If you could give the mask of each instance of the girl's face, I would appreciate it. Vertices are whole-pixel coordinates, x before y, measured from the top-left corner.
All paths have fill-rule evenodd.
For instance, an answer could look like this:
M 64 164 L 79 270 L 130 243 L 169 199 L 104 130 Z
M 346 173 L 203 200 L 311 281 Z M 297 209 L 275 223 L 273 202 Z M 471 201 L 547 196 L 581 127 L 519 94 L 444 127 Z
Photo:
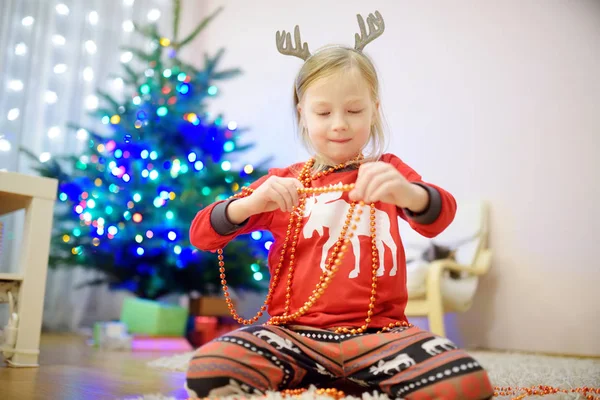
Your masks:
M 315 150 L 334 163 L 344 163 L 356 157 L 368 142 L 371 130 L 378 106 L 371 98 L 368 83 L 355 68 L 345 72 L 336 73 L 330 76 L 316 80 L 311 86 L 307 88 L 298 106 L 302 123 L 307 130 L 310 141 Z

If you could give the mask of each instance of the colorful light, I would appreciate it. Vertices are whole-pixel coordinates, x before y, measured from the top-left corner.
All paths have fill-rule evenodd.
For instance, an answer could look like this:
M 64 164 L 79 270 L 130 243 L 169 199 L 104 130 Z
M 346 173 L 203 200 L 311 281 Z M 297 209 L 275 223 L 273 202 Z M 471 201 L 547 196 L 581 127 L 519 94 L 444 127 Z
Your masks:
M 254 231 L 253 233 L 252 231 L 251 237 L 255 240 L 260 240 L 262 237 L 262 233 L 259 231 Z
M 164 106 L 162 106 L 157 109 L 157 115 L 161 117 L 163 117 L 167 115 L 168 111 L 166 107 Z
M 232 141 L 228 141 L 224 143 L 223 148 L 225 152 L 230 152 L 234 150 L 235 149 L 235 145 Z

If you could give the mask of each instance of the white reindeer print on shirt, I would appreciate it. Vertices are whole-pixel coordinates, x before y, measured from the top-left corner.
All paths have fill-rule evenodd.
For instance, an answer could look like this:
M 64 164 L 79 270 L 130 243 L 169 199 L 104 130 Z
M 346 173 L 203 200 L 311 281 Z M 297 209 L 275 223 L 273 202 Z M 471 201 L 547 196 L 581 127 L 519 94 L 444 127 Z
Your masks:
M 341 198 L 342 192 L 338 191 L 307 197 L 304 215 L 308 220 L 303 228 L 303 235 L 305 239 L 311 238 L 315 232 L 320 236 L 324 236 L 324 227 L 329 228 L 329 238 L 323 246 L 320 267 L 324 272 L 328 253 L 335 245 L 340 235 L 346 217 L 350 208 L 350 204 Z M 375 219 L 377 230 L 377 240 L 376 245 L 379 255 L 379 268 L 376 276 L 384 276 L 385 268 L 384 263 L 385 245 L 391 250 L 392 254 L 393 265 L 388 276 L 395 276 L 397 272 L 397 246 L 391 234 L 391 225 L 389 216 L 385 211 L 375 210 Z M 359 236 L 370 236 L 370 225 L 369 212 L 364 212 L 361 217 L 356 230 L 350 241 L 355 258 L 355 267 L 349 274 L 349 278 L 357 278 L 360 272 L 360 257 L 361 259 Z M 342 186 L 341 182 L 334 186 Z

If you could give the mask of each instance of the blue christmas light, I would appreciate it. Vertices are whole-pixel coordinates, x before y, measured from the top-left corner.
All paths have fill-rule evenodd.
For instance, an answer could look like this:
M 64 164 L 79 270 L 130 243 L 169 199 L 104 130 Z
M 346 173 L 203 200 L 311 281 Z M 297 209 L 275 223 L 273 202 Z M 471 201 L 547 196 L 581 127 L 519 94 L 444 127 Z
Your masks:
M 188 93 L 190 89 L 190 87 L 188 84 L 184 83 L 177 85 L 177 91 L 182 94 L 184 95 Z
M 162 106 L 157 109 L 157 115 L 161 117 L 167 115 L 168 111 L 168 109 L 164 106 Z
M 262 232 L 258 231 L 254 231 L 253 233 L 252 231 L 251 237 L 255 240 L 260 240 L 262 237 Z
M 225 152 L 230 152 L 234 150 L 235 146 L 234 142 L 230 141 L 228 141 L 224 143 L 223 148 Z
M 194 162 L 196 161 L 197 157 L 195 153 L 193 152 L 192 152 L 188 154 L 188 161 L 193 163 Z

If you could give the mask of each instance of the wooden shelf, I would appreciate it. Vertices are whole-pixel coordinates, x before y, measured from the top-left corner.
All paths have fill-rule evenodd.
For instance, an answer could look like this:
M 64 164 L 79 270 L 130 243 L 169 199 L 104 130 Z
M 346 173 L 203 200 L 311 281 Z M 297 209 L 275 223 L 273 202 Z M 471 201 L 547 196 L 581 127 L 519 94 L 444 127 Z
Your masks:
M 14 273 L 6 273 L 0 272 L 0 281 L 22 281 L 24 278 L 22 274 Z

